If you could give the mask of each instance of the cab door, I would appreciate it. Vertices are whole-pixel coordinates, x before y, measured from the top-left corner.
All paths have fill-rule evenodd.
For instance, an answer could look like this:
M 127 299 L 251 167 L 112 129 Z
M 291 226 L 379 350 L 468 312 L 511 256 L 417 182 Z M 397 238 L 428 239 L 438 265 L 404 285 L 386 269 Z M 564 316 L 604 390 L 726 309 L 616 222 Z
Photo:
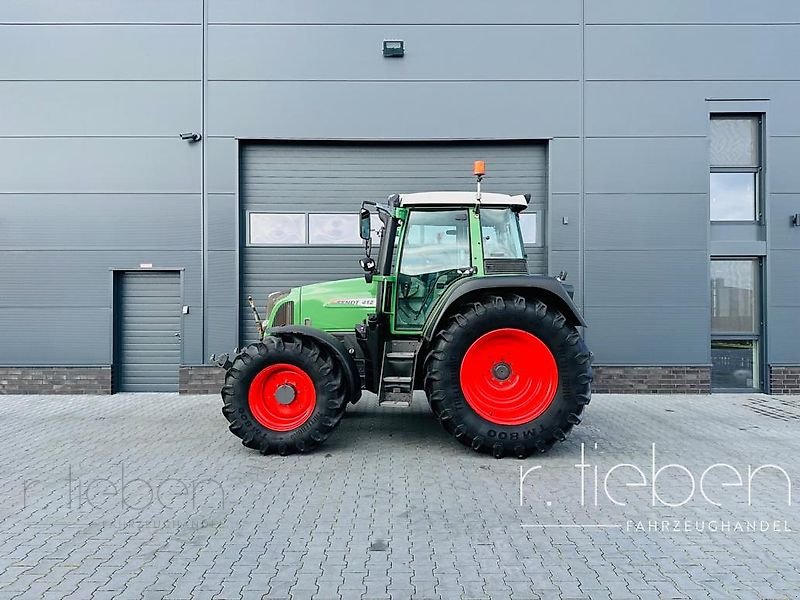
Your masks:
M 467 208 L 452 209 L 415 209 L 410 211 L 401 231 L 400 255 L 397 266 L 392 329 L 399 333 L 417 333 L 421 330 L 437 300 L 450 284 L 463 276 L 465 271 L 472 266 L 469 217 Z

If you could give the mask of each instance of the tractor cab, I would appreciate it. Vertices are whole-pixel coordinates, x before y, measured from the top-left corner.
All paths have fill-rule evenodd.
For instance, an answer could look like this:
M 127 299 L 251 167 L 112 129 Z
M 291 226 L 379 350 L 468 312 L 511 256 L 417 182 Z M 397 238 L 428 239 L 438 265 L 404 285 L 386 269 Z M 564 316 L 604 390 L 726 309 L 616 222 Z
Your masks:
M 384 287 L 394 293 L 381 304 L 389 315 L 393 330 L 399 332 L 420 332 L 436 304 L 451 284 L 467 277 L 504 274 L 527 275 L 527 268 L 518 215 L 528 204 L 528 196 L 465 192 L 428 192 L 391 196 L 386 209 L 367 202 L 361 208 L 362 237 L 365 241 L 367 256 L 360 261 L 368 284 L 376 277 L 390 285 Z M 371 257 L 371 231 L 367 230 L 372 218 L 369 206 L 374 206 L 383 224 L 377 260 Z

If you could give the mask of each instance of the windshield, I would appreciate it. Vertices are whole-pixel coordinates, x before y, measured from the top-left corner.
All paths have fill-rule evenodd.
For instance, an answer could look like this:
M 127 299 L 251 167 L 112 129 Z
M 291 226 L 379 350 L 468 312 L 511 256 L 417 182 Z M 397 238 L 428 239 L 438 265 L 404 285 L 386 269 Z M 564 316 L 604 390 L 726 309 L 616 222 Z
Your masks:
M 480 214 L 481 229 L 484 249 L 484 258 L 503 258 L 516 259 L 523 258 L 524 254 L 517 214 L 509 208 L 489 208 L 481 207 Z

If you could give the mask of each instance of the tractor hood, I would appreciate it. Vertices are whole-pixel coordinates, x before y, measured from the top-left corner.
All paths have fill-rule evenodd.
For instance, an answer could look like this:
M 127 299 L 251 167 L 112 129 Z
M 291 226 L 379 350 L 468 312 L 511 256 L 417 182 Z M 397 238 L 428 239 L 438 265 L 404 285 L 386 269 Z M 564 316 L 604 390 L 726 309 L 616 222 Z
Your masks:
M 370 314 L 375 312 L 378 282 L 368 283 L 361 277 L 350 279 L 311 284 L 298 288 L 300 301 L 299 324 L 305 324 L 322 330 L 350 332 Z

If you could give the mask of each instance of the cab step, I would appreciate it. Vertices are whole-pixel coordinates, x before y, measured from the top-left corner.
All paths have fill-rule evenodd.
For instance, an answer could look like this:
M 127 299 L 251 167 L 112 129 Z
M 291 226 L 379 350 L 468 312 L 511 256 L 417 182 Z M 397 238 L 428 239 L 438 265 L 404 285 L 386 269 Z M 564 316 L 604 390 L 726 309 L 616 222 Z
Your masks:
M 413 393 L 413 377 L 415 370 L 415 362 L 420 343 L 416 340 L 389 340 L 385 344 L 380 386 L 378 397 L 380 405 L 390 406 L 407 407 L 411 405 Z

